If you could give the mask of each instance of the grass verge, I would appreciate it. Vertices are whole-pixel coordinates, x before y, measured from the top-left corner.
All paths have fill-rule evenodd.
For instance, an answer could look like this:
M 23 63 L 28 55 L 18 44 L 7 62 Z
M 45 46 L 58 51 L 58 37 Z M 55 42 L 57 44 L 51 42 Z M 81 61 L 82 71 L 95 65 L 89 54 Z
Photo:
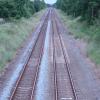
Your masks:
M 8 23 L 6 24 L 0 25 L 0 71 L 2 70 L 7 63 L 11 61 L 11 60 L 15 54 L 17 49 L 21 46 L 22 43 L 35 28 L 37 24 L 39 21 L 39 20 L 42 16 L 45 11 L 46 10 L 43 10 L 33 15 L 31 18 L 27 19 L 23 18 L 19 20 L 18 20 L 15 22 Z
M 80 21 L 80 17 L 76 18 L 72 18 L 71 16 L 67 16 L 67 14 L 66 14 L 60 10 L 58 10 L 58 13 L 64 24 L 65 24 L 66 28 L 68 28 L 71 34 L 73 34 L 75 38 L 80 38 L 81 40 L 81 38 L 85 40 L 85 42 L 86 40 L 88 45 L 87 49 L 87 53 L 88 55 L 91 59 L 92 60 L 99 66 L 100 66 L 100 20 L 96 21 L 98 22 L 96 23 L 95 24 L 90 26 L 89 24 L 88 26 L 86 22 L 82 22 Z

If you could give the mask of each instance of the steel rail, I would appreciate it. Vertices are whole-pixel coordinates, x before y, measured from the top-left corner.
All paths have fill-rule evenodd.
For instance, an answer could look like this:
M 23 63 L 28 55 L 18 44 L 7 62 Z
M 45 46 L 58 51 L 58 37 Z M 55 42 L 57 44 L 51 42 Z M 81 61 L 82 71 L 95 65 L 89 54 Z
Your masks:
M 35 81 L 33 84 L 32 92 L 31 95 L 31 99 L 29 100 L 33 100 L 34 98 L 34 91 L 36 86 L 38 75 L 38 73 L 37 71 L 36 76 L 34 81 Z M 42 57 L 44 52 L 44 46 L 42 46 L 42 49 L 39 61 L 39 65 L 37 65 L 40 66 Z M 49 13 L 47 18 L 49 19 L 50 14 L 50 10 L 49 8 Z M 45 41 L 46 40 L 42 41 L 45 42 Z M 39 72 L 39 66 L 38 69 Z M 47 22 L 48 22 L 48 21 L 47 20 Z M 47 26 L 46 25 L 46 27 L 47 27 Z M 45 30 L 46 30 L 46 29 L 45 28 Z M 46 32 L 45 31 L 45 33 L 46 33 Z M 44 43 L 43 42 L 43 44 L 44 44 Z
M 73 94 L 74 98 L 74 100 L 78 100 L 78 98 L 76 92 L 75 86 L 73 80 L 71 72 L 69 67 L 69 63 L 68 54 L 67 55 L 64 47 L 64 44 L 61 36 L 60 33 L 59 27 L 57 21 L 57 17 L 55 11 L 53 9 L 53 16 L 55 17 L 53 17 L 56 25 L 57 31 L 59 38 L 61 46 L 61 47 L 65 61 L 66 66 L 66 70 L 67 70 L 70 83 Z
M 54 10 L 54 15 L 55 15 L 54 19 L 55 19 L 56 26 L 58 33 L 57 31 L 61 45 L 64 57 L 66 65 L 66 68 L 69 76 L 70 82 L 70 83 L 72 90 L 74 98 L 74 100 L 78 100 L 78 97 L 77 96 L 75 87 L 74 82 L 72 76 L 71 71 L 69 67 L 69 63 L 68 59 L 69 59 L 67 55 L 69 54 L 66 54 L 66 52 L 64 48 L 64 45 L 62 37 L 60 33 L 59 27 L 57 22 L 57 18 L 56 13 Z
M 22 78 L 25 71 L 28 63 L 31 57 L 32 53 L 33 52 L 35 47 L 40 35 L 42 28 L 43 28 L 46 21 L 49 15 L 49 10 L 46 17 L 44 20 L 44 22 L 39 33 L 34 45 L 33 48 L 32 52 L 30 52 L 30 56 L 29 56 L 27 61 L 25 65 L 24 67 L 23 65 L 23 70 L 22 70 L 20 75 L 16 83 L 16 85 L 11 95 L 9 100 L 13 100 L 13 98 L 15 94 L 18 87 L 19 83 Z M 33 84 L 33 88 L 35 86 L 38 74 L 39 67 L 38 69 L 37 67 L 36 77 L 35 78 L 35 82 Z M 42 46 L 41 54 L 39 58 L 39 61 L 38 66 L 39 66 L 42 54 L 43 50 L 43 48 Z M 30 96 L 32 97 L 33 92 Z M 32 89 L 32 91 L 33 91 L 33 90 Z
M 57 80 L 57 76 L 56 65 L 55 52 L 55 47 L 54 43 L 55 45 L 54 40 L 54 32 L 53 19 L 52 21 L 52 31 L 53 31 L 52 35 L 53 47 L 53 63 L 54 75 L 54 84 L 55 96 L 55 100 L 58 100 L 58 91 Z M 53 17 L 53 13 L 51 13 L 52 18 Z

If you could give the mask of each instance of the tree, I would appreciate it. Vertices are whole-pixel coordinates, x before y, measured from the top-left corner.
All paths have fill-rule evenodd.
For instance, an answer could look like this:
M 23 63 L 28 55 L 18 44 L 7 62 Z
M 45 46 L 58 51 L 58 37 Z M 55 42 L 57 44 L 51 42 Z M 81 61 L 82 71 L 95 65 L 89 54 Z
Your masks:
M 44 8 L 45 6 L 44 0 L 40 1 L 41 0 L 36 0 L 33 2 L 29 0 L 0 0 L 0 17 L 3 18 L 7 19 L 14 18 L 18 19 L 22 17 L 29 17 L 35 13 L 36 12 Z
M 41 0 L 34 0 L 34 7 L 36 12 L 37 12 L 45 7 L 45 3 L 44 0 L 40 1 Z
M 96 20 L 95 19 L 99 17 L 100 5 L 100 0 L 58 0 L 56 4 L 57 8 L 59 8 L 65 12 L 69 15 L 71 15 L 75 17 L 81 16 L 82 20 L 86 20 L 89 24 L 94 24 L 92 23 Z

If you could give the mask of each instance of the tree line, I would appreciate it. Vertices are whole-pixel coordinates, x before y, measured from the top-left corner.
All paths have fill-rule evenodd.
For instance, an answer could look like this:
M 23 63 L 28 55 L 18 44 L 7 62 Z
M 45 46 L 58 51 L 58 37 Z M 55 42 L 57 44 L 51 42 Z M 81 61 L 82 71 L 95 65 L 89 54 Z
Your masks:
M 58 0 L 56 4 L 57 8 L 59 8 L 65 12 L 69 15 L 71 15 L 75 17 L 81 16 L 81 20 L 86 20 L 89 24 L 93 24 L 97 18 L 98 19 L 100 16 L 100 0 Z
M 45 5 L 44 0 L 40 1 L 42 0 L 34 0 L 34 2 L 29 0 L 0 0 L 0 18 L 8 19 L 12 18 L 16 19 L 20 19 L 22 17 L 29 17 L 35 13 L 36 12 L 37 12 L 45 7 Z

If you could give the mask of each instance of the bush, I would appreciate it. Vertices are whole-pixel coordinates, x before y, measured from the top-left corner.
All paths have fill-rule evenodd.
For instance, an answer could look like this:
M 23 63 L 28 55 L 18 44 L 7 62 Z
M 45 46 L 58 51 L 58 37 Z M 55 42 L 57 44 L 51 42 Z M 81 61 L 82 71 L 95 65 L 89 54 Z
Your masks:
M 56 4 L 57 8 L 59 8 L 65 12 L 69 15 L 71 15 L 75 17 L 81 16 L 82 20 L 86 20 L 88 24 L 93 24 L 95 22 L 95 18 L 96 20 L 99 16 L 100 6 L 100 0 L 58 0 Z

